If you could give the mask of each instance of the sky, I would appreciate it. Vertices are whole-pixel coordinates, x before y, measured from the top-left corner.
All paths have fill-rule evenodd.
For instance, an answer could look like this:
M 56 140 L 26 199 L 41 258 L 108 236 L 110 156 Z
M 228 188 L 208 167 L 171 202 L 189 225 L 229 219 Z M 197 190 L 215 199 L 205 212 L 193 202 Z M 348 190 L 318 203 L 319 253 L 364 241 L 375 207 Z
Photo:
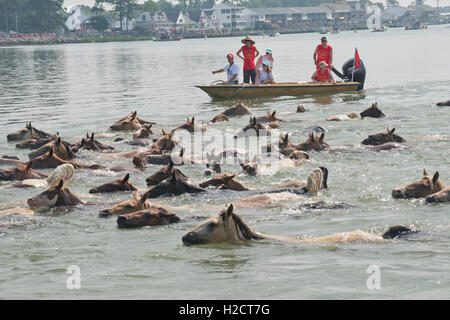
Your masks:
M 64 0 L 64 4 L 67 9 L 73 5 L 78 5 L 82 4 L 92 6 L 95 2 L 95 0 Z M 407 6 L 414 0 L 398 0 L 401 6 Z M 440 0 L 439 3 L 440 6 L 450 6 L 450 0 Z M 425 0 L 425 4 L 435 7 L 436 7 L 436 0 Z M 138 3 L 142 3 L 146 1 L 144 0 L 138 0 Z M 386 1 L 384 0 L 379 0 L 379 2 L 384 2 Z M 378 2 L 377 0 L 371 0 L 374 2 Z M 170 2 L 174 2 L 176 1 L 172 1 Z

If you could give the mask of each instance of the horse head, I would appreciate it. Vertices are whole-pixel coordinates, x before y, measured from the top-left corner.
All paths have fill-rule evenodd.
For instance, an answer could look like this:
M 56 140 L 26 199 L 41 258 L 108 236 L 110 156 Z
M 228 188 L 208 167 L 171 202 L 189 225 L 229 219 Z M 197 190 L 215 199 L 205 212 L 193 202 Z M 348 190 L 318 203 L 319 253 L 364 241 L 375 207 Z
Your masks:
M 137 188 L 134 186 L 128 181 L 130 176 L 128 172 L 125 176 L 125 177 L 117 179 L 111 182 L 106 183 L 102 185 L 89 189 L 89 193 L 103 193 L 121 191 L 137 191 Z
M 232 204 L 229 205 L 218 214 L 210 218 L 186 233 L 182 238 L 183 243 L 187 246 L 201 244 L 228 242 L 237 242 L 254 239 L 261 239 L 265 237 L 245 224 L 239 216 L 233 212 L 234 209 Z
M 392 198 L 401 198 L 405 199 L 414 198 L 423 198 L 433 194 L 444 189 L 445 185 L 439 180 L 439 173 L 437 170 L 433 176 L 428 175 L 427 171 L 424 168 L 422 179 L 413 182 L 404 187 L 398 188 L 392 190 Z
M 361 143 L 365 145 L 379 145 L 384 144 L 390 142 L 406 142 L 407 140 L 395 134 L 394 135 L 395 129 L 394 127 L 391 131 L 388 127 L 387 130 L 376 134 L 370 135 L 364 140 Z
M 179 222 L 180 218 L 174 214 L 170 213 L 164 209 L 160 208 L 150 208 L 127 214 L 122 214 L 118 216 L 117 221 L 118 227 L 123 228 L 135 228 L 147 226 L 152 226 L 165 225 Z
M 45 191 L 27 200 L 30 209 L 40 209 L 44 207 L 51 208 L 57 206 L 73 206 L 84 203 L 81 199 L 72 193 L 71 193 L 69 189 L 63 186 L 64 181 L 60 179 L 59 183 L 51 187 Z
M 310 150 L 318 151 L 322 151 L 330 147 L 328 143 L 324 142 L 324 136 L 325 134 L 323 133 L 319 136 L 315 136 L 314 133 L 310 132 L 309 135 L 308 139 L 304 142 L 294 147 L 298 150 L 301 151 L 312 151 Z

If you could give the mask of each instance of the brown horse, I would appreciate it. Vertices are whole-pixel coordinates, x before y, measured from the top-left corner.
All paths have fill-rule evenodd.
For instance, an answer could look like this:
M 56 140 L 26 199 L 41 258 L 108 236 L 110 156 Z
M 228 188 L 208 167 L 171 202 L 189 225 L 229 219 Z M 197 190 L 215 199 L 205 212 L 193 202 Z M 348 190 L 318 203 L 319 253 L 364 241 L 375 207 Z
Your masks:
M 308 139 L 304 142 L 296 146 L 295 147 L 296 150 L 303 151 L 312 151 L 310 150 L 318 151 L 322 151 L 329 148 L 330 147 L 328 143 L 324 142 L 324 138 L 325 134 L 323 133 L 322 133 L 319 138 L 318 136 L 314 136 L 314 133 L 310 132 L 309 135 Z
M 92 132 L 90 137 L 89 134 L 86 134 L 86 138 L 82 138 L 82 140 L 76 143 L 71 149 L 73 152 L 77 152 L 81 149 L 94 151 L 113 150 L 114 150 L 114 148 L 110 146 L 105 145 L 94 138 L 94 132 Z
M 138 139 L 149 138 L 150 135 L 153 135 L 153 133 L 151 129 L 152 125 L 153 124 L 148 124 L 150 125 L 143 125 L 143 127 L 135 132 L 133 134 L 133 139 Z
M 281 153 L 285 155 L 289 155 L 291 152 L 296 150 L 289 140 L 289 135 L 287 132 L 284 136 L 280 136 L 279 142 L 278 143 L 278 147 Z M 272 149 L 273 143 L 262 147 L 262 152 L 268 152 L 268 153 L 272 152 Z M 291 151 L 287 153 L 288 154 L 283 153 L 284 148 L 285 149 Z
M 198 132 L 206 131 L 206 128 L 196 124 L 195 121 L 195 117 L 192 117 L 192 119 L 187 118 L 187 119 L 186 123 L 180 125 L 172 130 L 172 132 L 174 132 L 178 130 L 186 130 L 191 133 Z
M 266 115 L 262 116 L 256 118 L 256 121 L 262 123 L 266 123 L 276 121 L 285 122 L 285 121 L 277 117 L 276 116 L 276 111 L 274 111 L 271 113 L 268 111 Z
M 15 132 L 11 133 L 7 135 L 7 140 L 10 141 L 22 140 L 31 139 L 38 139 L 49 138 L 53 136 L 50 134 L 32 127 L 31 122 L 27 122 L 25 128 L 19 130 Z
M 234 213 L 234 206 L 231 204 L 218 214 L 210 218 L 186 233 L 182 238 L 183 244 L 187 246 L 204 244 L 228 242 L 235 243 L 239 243 L 250 240 L 268 240 L 285 241 L 299 243 L 337 243 L 361 241 L 368 242 L 384 242 L 385 239 L 391 239 L 398 238 L 418 231 L 403 226 L 395 226 L 390 228 L 382 235 L 378 235 L 365 232 L 358 230 L 350 232 L 339 233 L 323 237 L 302 239 L 267 235 L 257 232 L 246 224 L 241 217 Z
M 118 216 L 117 221 L 118 227 L 123 228 L 137 228 L 147 226 L 155 226 L 166 225 L 179 222 L 181 219 L 177 215 L 170 213 L 164 209 L 160 208 L 150 208 L 142 210 L 135 212 L 126 214 L 122 214 Z
M 222 155 L 217 156 L 213 155 L 210 155 L 207 151 L 206 156 L 206 160 L 207 160 L 206 164 L 206 168 L 207 168 L 204 172 L 204 174 L 208 176 L 214 173 L 220 173 L 221 171 L 220 161 L 222 160 Z
M 188 179 L 188 177 L 184 175 L 181 171 L 175 168 L 173 168 L 174 165 L 172 161 L 170 160 L 169 164 L 165 166 L 153 174 L 146 178 L 147 187 L 148 186 L 156 185 L 172 176 L 171 175 L 172 170 L 173 171 L 177 173 L 179 175 L 184 176 L 184 178 Z
M 436 193 L 444 189 L 445 185 L 439 180 L 439 173 L 437 170 L 433 176 L 428 175 L 427 171 L 424 168 L 422 179 L 413 182 L 404 187 L 393 189 L 392 193 L 392 197 L 395 198 L 409 199 L 410 198 L 423 198 Z
M 145 192 L 141 197 L 138 191 L 136 191 L 133 198 L 126 200 L 115 205 L 109 208 L 104 209 L 99 212 L 99 217 L 107 217 L 113 215 L 117 215 L 130 213 L 138 211 L 145 209 L 153 208 L 160 209 L 164 209 L 163 207 L 149 201 L 148 199 L 149 191 Z
M 234 137 L 236 139 L 240 137 L 247 136 L 252 136 L 256 135 L 257 137 L 262 136 L 269 136 L 271 135 L 271 131 L 270 127 L 257 122 L 256 117 L 251 117 L 248 125 L 246 126 L 237 133 Z
M 110 129 L 117 131 L 134 131 L 138 130 L 142 128 L 142 124 L 139 121 L 137 117 L 137 111 L 133 111 L 135 112 L 132 112 L 126 117 L 116 122 L 112 125 L 111 124 Z
M 53 149 L 50 149 L 50 151 L 43 155 L 33 159 L 32 164 L 33 169 L 55 168 L 60 165 L 68 163 L 73 165 L 77 169 L 83 168 L 88 169 L 106 169 L 106 167 L 97 164 L 89 165 L 84 164 L 72 161 L 67 161 L 60 158 L 54 154 Z
M 360 113 L 361 118 L 367 117 L 378 118 L 385 117 L 385 115 L 377 106 L 377 102 L 376 102 L 372 104 L 372 106 Z
M 210 179 L 199 184 L 200 187 L 203 188 L 213 187 L 218 188 L 225 190 L 246 191 L 248 191 L 252 189 L 246 187 L 240 183 L 240 182 L 235 179 L 236 174 L 234 174 L 224 173 Z
M 303 105 L 298 105 L 296 111 L 298 113 L 302 113 L 306 111 Z
M 148 198 L 155 198 L 163 196 L 175 196 L 180 195 L 185 193 L 189 193 L 193 194 L 207 191 L 205 189 L 200 187 L 193 184 L 189 181 L 184 174 L 180 174 L 172 169 L 170 172 L 170 177 L 163 181 L 159 183 L 154 187 L 148 191 Z
M 75 156 L 71 149 L 70 144 L 64 141 L 58 136 L 56 139 L 51 141 L 37 149 L 33 151 L 28 154 L 29 159 L 32 160 L 52 150 L 55 155 L 64 160 L 72 160 Z
M 34 170 L 32 170 L 32 160 L 26 164 L 19 164 L 14 168 L 0 169 L 0 180 L 7 181 L 21 180 L 30 179 L 42 179 L 47 178 L 47 175 Z
M 241 166 L 244 171 L 251 176 L 254 176 L 258 174 L 258 166 L 256 162 L 254 161 L 251 162 L 249 161 L 241 163 L 240 164 Z
M 403 142 L 407 142 L 407 140 L 395 134 L 394 135 L 395 129 L 394 127 L 391 131 L 388 127 L 387 130 L 376 134 L 370 135 L 364 140 L 361 143 L 365 145 L 379 145 L 384 144 L 390 142 L 397 142 L 401 143 Z
M 450 202 L 450 187 L 447 187 L 437 192 L 426 197 L 426 203 L 439 203 Z
M 52 208 L 56 206 L 74 206 L 78 204 L 86 204 L 79 197 L 70 192 L 68 188 L 63 187 L 63 180 L 60 180 L 56 186 L 51 187 L 45 191 L 27 200 L 30 209 L 40 209 L 44 207 L 48 208 Z
M 225 115 L 222 113 L 217 115 L 212 119 L 212 121 L 210 122 L 214 123 L 226 121 L 229 121 L 229 118 Z
M 33 150 L 37 149 L 50 142 L 54 140 L 59 135 L 58 132 L 55 136 L 44 138 L 33 139 L 29 139 L 23 142 L 16 144 L 15 147 L 19 149 L 28 149 Z
M 173 139 L 172 131 L 171 133 L 167 133 L 163 128 L 162 131 L 162 137 L 155 142 L 153 146 L 153 148 L 159 149 L 160 150 L 164 152 L 172 151 L 172 149 L 176 146 L 177 142 Z
M 130 176 L 128 172 L 124 178 L 120 178 L 102 185 L 90 189 L 88 193 L 104 193 L 120 191 L 137 191 L 138 189 L 129 182 L 128 181 Z
M 450 106 L 450 100 L 445 101 L 439 102 L 435 105 L 440 106 Z

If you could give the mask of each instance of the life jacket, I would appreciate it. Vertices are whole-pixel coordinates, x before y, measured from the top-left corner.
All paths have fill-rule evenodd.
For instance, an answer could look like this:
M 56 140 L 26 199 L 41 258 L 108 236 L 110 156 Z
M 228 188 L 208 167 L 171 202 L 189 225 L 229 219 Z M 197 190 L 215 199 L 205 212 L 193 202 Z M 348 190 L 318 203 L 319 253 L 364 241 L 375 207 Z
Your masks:
M 327 45 L 327 48 L 323 48 L 323 47 L 321 44 L 317 46 L 317 65 L 320 61 L 324 61 L 329 65 L 330 65 L 330 61 L 332 48 L 331 46 Z

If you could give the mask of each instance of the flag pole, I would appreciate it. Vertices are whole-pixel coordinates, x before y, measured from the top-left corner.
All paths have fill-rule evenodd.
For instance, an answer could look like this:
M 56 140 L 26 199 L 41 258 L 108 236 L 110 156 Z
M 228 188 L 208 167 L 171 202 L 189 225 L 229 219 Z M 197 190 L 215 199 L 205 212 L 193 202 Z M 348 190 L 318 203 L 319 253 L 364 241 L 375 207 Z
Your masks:
M 356 50 L 356 46 L 355 48 L 355 52 L 353 66 L 352 73 L 352 77 L 351 82 L 353 82 L 355 67 L 355 62 Z

